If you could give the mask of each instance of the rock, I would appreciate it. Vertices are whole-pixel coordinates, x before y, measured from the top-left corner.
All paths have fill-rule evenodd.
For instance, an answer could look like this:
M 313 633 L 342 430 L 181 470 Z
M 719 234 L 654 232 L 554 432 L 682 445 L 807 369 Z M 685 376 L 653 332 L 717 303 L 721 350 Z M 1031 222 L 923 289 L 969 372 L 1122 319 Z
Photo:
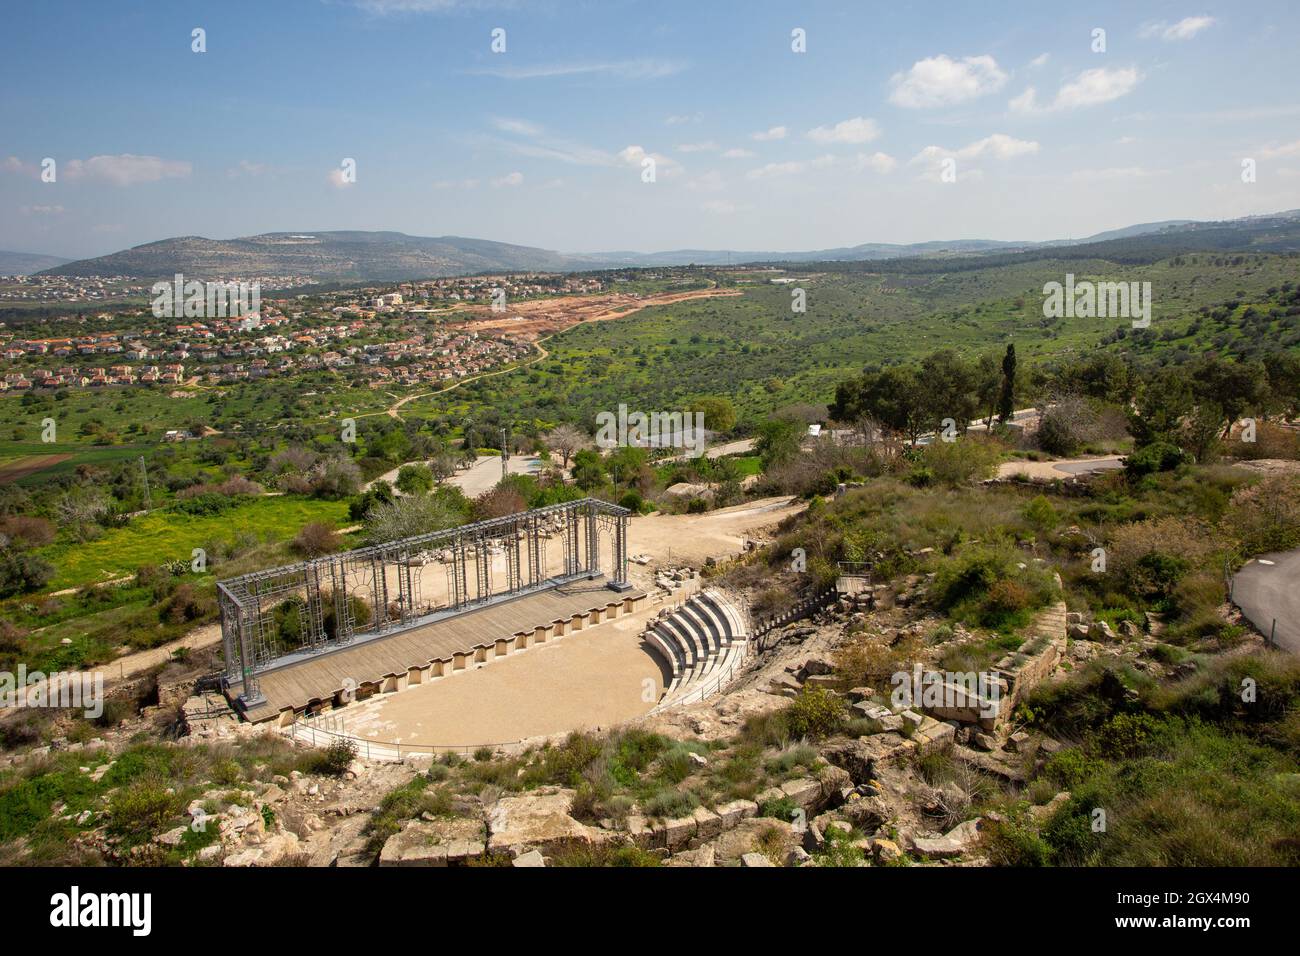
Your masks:
M 1072 794 L 1068 791 L 1064 791 L 1057 794 L 1045 804 L 1038 806 L 1030 806 L 1029 811 L 1031 819 L 1037 823 L 1042 823 L 1051 817 L 1070 800 Z
M 832 662 L 822 658 L 808 658 L 796 671 L 805 677 L 819 675 L 829 675 L 834 673 L 834 666 Z
M 1120 634 L 1126 638 L 1133 639 L 1138 637 L 1140 633 L 1136 625 L 1130 620 L 1127 619 L 1120 622 L 1118 629 Z
M 971 736 L 971 741 L 972 745 L 983 751 L 993 751 L 999 749 L 1001 745 L 998 739 L 995 735 L 976 730 Z
M 979 839 L 981 820 L 978 818 L 962 823 L 943 836 L 937 838 L 917 837 L 912 840 L 917 853 L 930 858 L 943 859 L 954 858 L 962 855 L 975 846 Z
M 1080 622 L 1070 623 L 1067 629 L 1067 636 L 1071 639 L 1077 641 L 1083 641 L 1091 639 L 1089 628 Z
M 608 839 L 611 834 L 598 828 L 588 826 L 569 816 L 574 791 L 560 788 L 540 788 L 529 793 L 502 797 L 491 810 L 488 817 L 489 838 L 488 851 L 512 851 L 516 848 L 535 848 L 544 850 L 564 842 L 596 843 Z
M 714 809 L 721 822 L 722 829 L 726 830 L 735 827 L 741 820 L 755 816 L 757 812 L 758 806 L 756 802 L 744 799 L 731 801 Z
M 893 717 L 892 712 L 887 708 L 867 700 L 861 700 L 852 705 L 852 710 L 869 719 L 881 721 L 887 718 Z M 899 723 L 901 727 L 901 719 Z
M 546 863 L 541 853 L 536 850 L 531 850 L 515 858 L 512 862 L 512 866 L 517 867 L 545 867 Z
M 667 820 L 656 831 L 657 835 L 655 845 L 665 848 L 672 852 L 685 848 L 695 835 L 697 826 L 696 817 L 692 816 Z
M 386 841 L 380 852 L 379 866 L 444 866 L 460 864 L 473 857 L 481 856 L 485 850 L 482 822 L 473 819 L 459 818 L 430 822 L 422 820 L 408 821 L 399 832 Z
M 742 866 L 751 868 L 762 867 L 773 867 L 774 865 L 768 857 L 761 853 L 751 852 L 744 854 L 741 858 Z
M 716 854 L 713 846 L 707 844 L 694 849 L 683 851 L 671 857 L 666 865 L 672 867 L 714 867 Z
M 180 845 L 188 829 L 186 826 L 180 826 L 155 837 L 154 842 L 164 846 L 176 847 Z
M 784 863 L 786 867 L 798 866 L 808 862 L 811 858 L 809 853 L 802 846 L 796 846 L 787 852 L 784 858 Z
M 222 851 L 222 847 L 218 844 L 211 844 L 200 849 L 197 855 L 198 859 L 203 862 L 210 862 L 217 859 L 220 855 Z
M 811 778 L 798 778 L 781 784 L 780 790 L 798 806 L 807 811 L 819 806 L 823 798 L 823 788 L 819 780 Z
M 872 839 L 869 844 L 871 853 L 875 861 L 879 864 L 886 864 L 902 858 L 902 851 L 896 843 L 887 839 Z
M 1025 751 L 1031 739 L 1030 735 L 1024 731 L 1017 731 L 1009 736 L 1007 741 L 1006 748 L 1012 752 L 1017 753 L 1021 753 Z
M 904 710 L 898 715 L 903 721 L 914 729 L 919 729 L 924 719 L 921 715 L 911 710 Z
M 692 842 L 694 846 L 712 839 L 721 834 L 723 827 L 721 816 L 704 807 L 698 807 L 693 814 L 696 826 Z
M 870 687 L 856 687 L 850 689 L 848 692 L 850 698 L 856 701 L 864 701 L 874 697 L 875 693 L 874 689 Z
M 692 751 L 687 753 L 689 760 L 694 766 L 703 768 L 708 766 L 708 760 L 703 756 Z
M 1104 621 L 1096 621 L 1088 628 L 1088 635 L 1089 639 L 1099 642 L 1114 642 L 1118 639 L 1108 623 Z

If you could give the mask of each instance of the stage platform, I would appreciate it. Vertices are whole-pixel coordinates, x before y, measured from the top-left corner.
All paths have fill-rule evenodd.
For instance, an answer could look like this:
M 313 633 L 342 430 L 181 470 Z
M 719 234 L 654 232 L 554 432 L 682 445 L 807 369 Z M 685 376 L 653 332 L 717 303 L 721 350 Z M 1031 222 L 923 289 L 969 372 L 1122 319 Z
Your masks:
M 256 722 L 277 719 L 288 724 L 296 713 L 320 706 L 333 706 L 433 680 L 640 609 L 647 598 L 643 591 L 612 591 L 602 575 L 593 579 L 571 582 L 452 614 L 441 620 L 392 633 L 380 635 L 257 672 L 256 686 L 261 696 L 246 705 L 241 699 L 242 681 L 229 681 L 226 695 L 248 720 Z

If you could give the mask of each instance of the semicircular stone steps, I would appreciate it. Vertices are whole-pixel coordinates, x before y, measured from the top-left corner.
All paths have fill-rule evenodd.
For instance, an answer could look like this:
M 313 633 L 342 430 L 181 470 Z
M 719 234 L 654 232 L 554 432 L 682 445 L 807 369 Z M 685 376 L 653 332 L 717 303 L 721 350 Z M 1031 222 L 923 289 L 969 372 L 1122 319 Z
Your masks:
M 671 678 L 660 701 L 650 713 L 703 700 L 722 689 L 738 674 L 747 654 L 748 632 L 745 616 L 739 607 L 718 591 L 710 589 L 694 595 L 678 608 L 664 613 L 646 629 L 645 639 L 653 651 L 663 658 L 671 673 Z

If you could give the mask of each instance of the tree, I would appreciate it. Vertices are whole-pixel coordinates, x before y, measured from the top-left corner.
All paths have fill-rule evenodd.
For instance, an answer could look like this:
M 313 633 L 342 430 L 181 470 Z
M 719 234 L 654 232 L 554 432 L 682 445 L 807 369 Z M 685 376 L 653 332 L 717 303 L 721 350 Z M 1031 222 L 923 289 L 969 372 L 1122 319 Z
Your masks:
M 735 425 L 737 416 L 734 406 L 728 398 L 713 396 L 698 399 L 691 407 L 692 412 L 702 412 L 704 416 L 704 425 L 706 429 L 720 433 L 729 432 Z
M 980 410 L 990 431 L 997 412 L 1001 388 L 1001 376 L 997 356 L 989 352 L 981 356 L 977 364 L 976 375 L 977 382 L 976 389 Z
M 395 484 L 397 488 L 405 494 L 423 494 L 428 492 L 434 485 L 433 473 L 428 466 L 422 463 L 417 462 L 402 466 L 398 472 Z
M 575 484 L 585 491 L 590 491 L 603 485 L 606 479 L 605 462 L 597 451 L 590 449 L 583 449 L 574 454 L 574 462 L 572 471 Z
M 1016 357 L 1014 344 L 1008 344 L 1002 363 L 1002 382 L 998 405 L 999 424 L 1006 424 L 1014 414 L 1015 393 Z
M 801 422 L 789 418 L 775 417 L 767 420 L 759 426 L 759 435 L 755 444 L 755 450 L 761 457 L 764 470 L 785 463 L 796 457 L 799 451 L 804 428 Z
M 591 443 L 587 433 L 572 425 L 560 424 L 547 435 L 547 442 L 550 448 L 562 457 L 562 466 L 567 470 L 571 458 L 581 449 L 586 447 Z
M 378 504 L 368 513 L 366 536 L 369 544 L 378 544 L 458 526 L 466 520 L 466 514 L 462 495 L 459 502 L 451 495 L 442 493 L 446 490 L 441 488 L 438 494 L 397 498 L 391 502 Z
M 320 497 L 329 498 L 340 498 L 349 496 L 357 493 L 362 483 L 362 476 L 359 466 L 352 459 L 342 455 L 337 455 L 320 461 L 313 469 L 312 487 L 313 493 Z
M 980 405 L 977 390 L 977 370 L 952 350 L 939 350 L 924 358 L 921 363 L 920 379 L 925 385 L 925 392 L 929 399 L 928 406 L 924 415 L 926 430 L 936 428 L 944 418 L 953 418 L 963 433 L 967 430 L 970 420 L 977 416 Z
M 1192 392 L 1199 406 L 1216 406 L 1220 414 L 1220 431 L 1226 437 L 1231 427 L 1246 411 L 1265 404 L 1268 396 L 1267 377 L 1263 366 L 1258 363 L 1229 361 L 1209 353 L 1189 362 L 1184 373 L 1191 384 Z

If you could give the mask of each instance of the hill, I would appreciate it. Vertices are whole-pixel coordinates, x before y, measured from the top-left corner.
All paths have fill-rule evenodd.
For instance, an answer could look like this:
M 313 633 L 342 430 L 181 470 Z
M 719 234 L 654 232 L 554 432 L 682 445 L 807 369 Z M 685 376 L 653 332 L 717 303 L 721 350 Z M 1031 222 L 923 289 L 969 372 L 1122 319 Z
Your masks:
M 71 260 L 56 256 L 16 252 L 0 250 L 0 275 L 29 275 L 53 268 L 67 263 Z
M 572 266 L 567 258 L 547 250 L 455 236 L 432 238 L 412 236 L 396 232 L 341 231 L 308 233 L 272 233 L 226 241 L 193 236 L 161 240 L 100 257 L 71 262 L 46 270 L 46 274 L 73 276 L 127 275 L 157 279 L 180 273 L 193 277 L 303 275 L 326 281 L 392 281 L 494 271 L 565 270 Z
M 1056 258 L 1103 259 L 1124 263 L 1149 262 L 1190 251 L 1300 252 L 1300 211 L 1292 211 L 1220 222 L 1173 220 L 1131 225 L 1080 239 L 1037 242 L 972 239 L 938 240 L 907 244 L 875 243 L 799 252 L 686 249 L 652 253 L 629 251 L 564 254 L 539 248 L 453 236 L 430 238 L 394 232 L 342 231 L 306 233 L 281 232 L 227 240 L 191 236 L 161 240 L 100 257 L 64 263 L 44 270 L 45 274 L 73 276 L 123 275 L 144 278 L 166 278 L 178 273 L 196 277 L 294 275 L 311 277 L 323 283 L 398 281 L 490 272 L 577 271 L 617 268 L 772 263 L 823 268 L 831 262 L 874 271 L 915 271 L 984 268 L 1026 259 Z

